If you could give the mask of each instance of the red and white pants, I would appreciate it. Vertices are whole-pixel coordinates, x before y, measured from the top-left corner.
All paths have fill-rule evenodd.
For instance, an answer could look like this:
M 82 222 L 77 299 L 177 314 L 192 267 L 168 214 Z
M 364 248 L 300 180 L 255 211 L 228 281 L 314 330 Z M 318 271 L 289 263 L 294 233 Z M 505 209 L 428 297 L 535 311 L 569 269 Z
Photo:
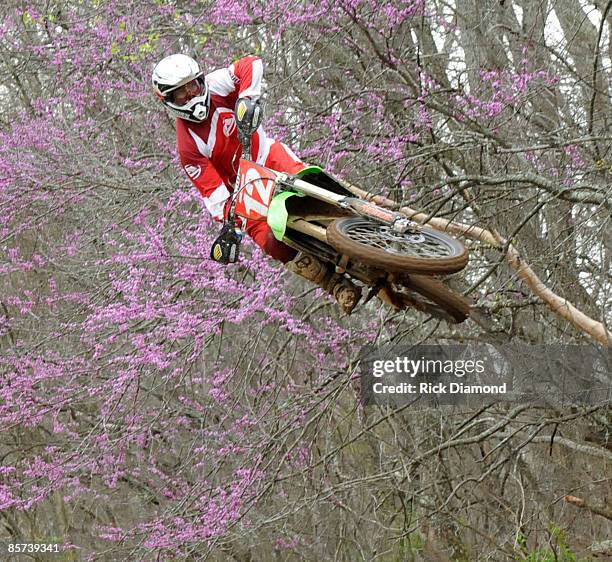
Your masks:
M 250 220 L 246 222 L 245 231 L 265 253 L 271 257 L 284 263 L 290 261 L 295 257 L 297 253 L 294 249 L 279 241 L 275 238 L 272 231 L 266 221 L 260 221 Z M 272 170 L 294 174 L 302 170 L 305 166 L 286 145 L 275 140 L 270 147 L 270 150 L 264 165 Z

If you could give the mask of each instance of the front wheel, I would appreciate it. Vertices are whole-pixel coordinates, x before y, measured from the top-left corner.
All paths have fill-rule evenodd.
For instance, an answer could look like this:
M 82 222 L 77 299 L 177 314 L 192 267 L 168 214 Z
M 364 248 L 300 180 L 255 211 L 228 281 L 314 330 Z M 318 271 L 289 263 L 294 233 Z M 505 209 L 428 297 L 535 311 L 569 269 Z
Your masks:
M 461 242 L 443 233 L 424 227 L 416 231 L 398 234 L 389 226 L 358 217 L 337 219 L 328 226 L 326 233 L 328 243 L 341 253 L 361 262 L 383 270 L 395 272 L 416 272 L 429 274 L 458 272 L 466 266 L 468 259 L 468 251 Z

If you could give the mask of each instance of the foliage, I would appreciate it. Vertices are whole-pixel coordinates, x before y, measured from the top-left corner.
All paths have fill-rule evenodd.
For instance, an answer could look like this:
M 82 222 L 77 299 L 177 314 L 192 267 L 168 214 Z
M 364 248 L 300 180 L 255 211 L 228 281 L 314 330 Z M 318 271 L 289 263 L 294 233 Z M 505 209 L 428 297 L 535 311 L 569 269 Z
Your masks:
M 304 157 L 374 192 L 429 213 L 495 231 L 512 241 L 548 286 L 599 322 L 610 321 L 610 24 L 601 7 L 589 7 L 594 24 L 577 0 L 505 2 L 414 0 L 270 0 L 158 0 L 137 4 L 126 0 L 6 2 L 0 15 L 0 172 L 0 429 L 0 538 L 18 542 L 56 536 L 78 557 L 101 560 L 318 560 L 475 558 L 509 559 L 519 530 L 535 545 L 525 561 L 574 556 L 611 529 L 603 518 L 582 518 L 556 500 L 573 489 L 603 499 L 609 491 L 609 413 L 595 408 L 568 412 L 497 406 L 478 410 L 362 410 L 358 403 L 357 352 L 368 342 L 470 341 L 579 342 L 587 338 L 542 305 L 504 263 L 500 251 L 472 241 L 470 266 L 458 280 L 479 309 L 492 317 L 492 328 L 447 326 L 417 313 L 400 314 L 371 302 L 350 318 L 341 317 L 328 297 L 296 280 L 249 244 L 240 266 L 224 268 L 206 259 L 217 229 L 177 165 L 173 124 L 150 93 L 150 70 L 159 57 L 178 51 L 192 53 L 210 70 L 252 51 L 265 57 L 268 86 L 266 128 Z M 555 522 L 573 530 L 553 547 L 542 546 L 538 533 Z M 550 33 L 553 10 L 558 29 Z
M 540 546 L 532 551 L 515 559 L 520 562 L 586 562 L 587 558 L 579 557 L 567 546 L 566 537 L 562 530 L 557 527 L 553 527 L 551 531 L 551 538 L 554 543 L 552 546 Z M 524 547 L 528 541 L 522 536 L 519 544 Z

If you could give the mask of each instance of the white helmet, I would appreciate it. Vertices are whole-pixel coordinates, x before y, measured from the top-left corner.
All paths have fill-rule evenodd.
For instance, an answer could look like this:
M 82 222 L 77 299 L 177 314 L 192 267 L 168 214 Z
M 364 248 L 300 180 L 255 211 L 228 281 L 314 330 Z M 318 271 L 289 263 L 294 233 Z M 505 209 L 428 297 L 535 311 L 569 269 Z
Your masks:
M 162 101 L 173 116 L 195 122 L 203 122 L 207 117 L 209 112 L 210 96 L 208 88 L 199 65 L 193 58 L 183 54 L 175 54 L 162 59 L 155 67 L 152 74 L 152 83 L 156 94 Z M 201 88 L 201 93 L 191 99 L 183 105 L 173 103 L 173 93 L 176 89 L 196 79 Z

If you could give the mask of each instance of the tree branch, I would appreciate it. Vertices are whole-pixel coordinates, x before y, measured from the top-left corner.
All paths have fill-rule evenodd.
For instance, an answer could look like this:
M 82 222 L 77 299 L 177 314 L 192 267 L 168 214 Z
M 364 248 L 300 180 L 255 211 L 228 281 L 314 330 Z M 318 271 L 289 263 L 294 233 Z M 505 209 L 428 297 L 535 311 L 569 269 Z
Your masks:
M 612 511 L 604 508 L 593 505 L 580 498 L 570 495 L 564 497 L 565 501 L 570 504 L 580 508 L 585 509 L 593 513 L 601 516 L 609 520 L 612 520 Z

